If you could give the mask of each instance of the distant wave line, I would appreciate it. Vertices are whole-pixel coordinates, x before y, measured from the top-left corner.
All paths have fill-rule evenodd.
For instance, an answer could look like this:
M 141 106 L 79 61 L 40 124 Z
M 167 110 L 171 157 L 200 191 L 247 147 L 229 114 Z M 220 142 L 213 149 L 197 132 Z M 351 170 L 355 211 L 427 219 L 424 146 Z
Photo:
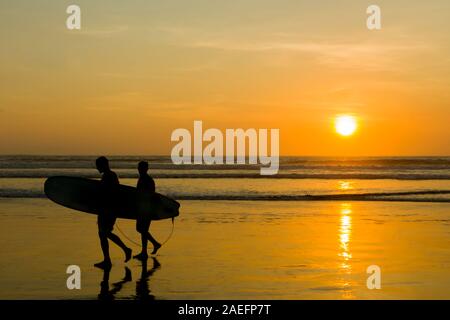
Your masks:
M 170 197 L 179 200 L 183 200 L 236 201 L 386 201 L 429 202 L 450 202 L 450 198 L 415 198 L 410 196 L 439 195 L 443 195 L 450 194 L 450 190 L 425 190 L 423 191 L 389 192 L 373 193 L 349 194 L 326 194 L 312 195 L 308 194 L 298 195 L 262 195 L 258 194 L 242 195 L 207 195 L 169 194 Z M 9 189 L 11 190 L 0 190 L 0 198 L 46 198 L 45 194 L 41 191 L 21 190 Z
M 320 173 L 314 174 L 292 173 L 280 174 L 269 176 L 264 176 L 256 173 L 197 173 L 175 174 L 161 174 L 157 173 L 152 175 L 153 178 L 160 179 L 323 179 L 344 179 L 367 180 L 384 180 L 388 179 L 397 180 L 450 180 L 450 174 L 422 174 L 418 173 L 414 174 L 406 173 L 390 174 L 386 173 Z M 27 172 L 22 173 L 18 172 L 10 172 L 0 171 L 0 178 L 46 178 L 57 175 L 61 175 L 61 172 L 44 173 L 40 172 L 33 173 Z M 97 172 L 88 173 L 79 173 L 63 172 L 62 174 L 66 176 L 74 176 L 88 178 L 100 178 Z M 137 173 L 122 173 L 118 172 L 119 178 L 129 178 L 134 179 L 138 177 Z
M 450 164 L 426 165 L 401 165 L 397 166 L 387 165 L 359 165 L 359 166 L 343 164 L 335 165 L 299 165 L 285 164 L 281 163 L 279 167 L 282 170 L 318 170 L 341 171 L 367 170 L 378 171 L 383 170 L 387 171 L 404 170 L 427 170 L 431 171 L 450 170 Z M 149 170 L 220 170 L 224 171 L 233 170 L 258 170 L 264 165 L 258 164 L 215 164 L 209 165 L 201 164 L 197 165 L 191 164 L 176 165 L 171 163 L 149 163 Z M 84 165 L 77 163 L 62 163 L 57 165 L 53 164 L 44 164 L 28 163 L 24 164 L 18 163 L 12 163 L 4 164 L 0 163 L 0 170 L 35 170 L 39 172 L 38 170 L 95 170 L 91 162 Z M 117 170 L 136 170 L 136 163 L 126 164 L 121 163 L 111 166 Z

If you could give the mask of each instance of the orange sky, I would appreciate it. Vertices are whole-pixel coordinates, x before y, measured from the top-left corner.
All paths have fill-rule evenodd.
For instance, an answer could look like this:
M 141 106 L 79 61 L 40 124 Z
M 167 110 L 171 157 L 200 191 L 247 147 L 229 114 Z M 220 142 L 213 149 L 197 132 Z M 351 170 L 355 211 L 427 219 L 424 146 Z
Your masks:
M 450 40 L 450 1 L 376 1 L 382 11 L 382 31 L 368 31 L 365 24 L 367 4 L 357 1 L 336 2 L 324 1 L 266 1 L 248 0 L 241 3 L 208 0 L 189 2 L 181 1 L 77 1 L 82 11 L 82 30 L 69 32 L 65 26 L 67 1 L 17 1 L 0 4 L 0 36 L 2 47 L 0 54 L 0 154 L 169 154 L 173 144 L 170 140 L 171 131 L 179 127 L 192 128 L 194 120 L 202 120 L 205 128 L 280 128 L 280 150 L 282 155 L 450 155 L 450 95 Z M 359 127 L 355 135 L 344 139 L 334 132 L 333 118 L 341 113 L 351 113 L 359 119 Z

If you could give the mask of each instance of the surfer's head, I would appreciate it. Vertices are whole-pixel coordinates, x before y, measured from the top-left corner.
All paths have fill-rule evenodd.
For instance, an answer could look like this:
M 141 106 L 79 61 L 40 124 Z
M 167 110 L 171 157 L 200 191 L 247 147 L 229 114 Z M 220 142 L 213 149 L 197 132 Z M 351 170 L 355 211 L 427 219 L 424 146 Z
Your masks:
M 100 157 L 96 159 L 96 164 L 97 170 L 101 173 L 105 172 L 105 171 L 109 170 L 109 162 L 107 158 L 103 156 Z
M 138 170 L 140 174 L 146 174 L 148 170 L 148 162 L 146 161 L 140 161 L 138 165 Z

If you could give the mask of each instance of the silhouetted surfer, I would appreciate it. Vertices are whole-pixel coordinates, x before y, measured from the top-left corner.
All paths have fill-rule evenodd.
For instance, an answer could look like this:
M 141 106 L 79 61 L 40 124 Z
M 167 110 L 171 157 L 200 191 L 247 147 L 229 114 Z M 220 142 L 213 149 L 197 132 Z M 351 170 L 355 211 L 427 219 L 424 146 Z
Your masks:
M 118 236 L 112 233 L 116 218 L 116 217 L 108 207 L 113 204 L 110 202 L 114 197 L 113 193 L 116 186 L 120 184 L 117 176 L 110 168 L 108 159 L 105 157 L 99 157 L 96 161 L 96 166 L 98 170 L 102 175 L 101 181 L 104 187 L 103 199 L 102 200 L 104 208 L 98 215 L 98 233 L 102 250 L 104 257 L 103 261 L 95 264 L 96 267 L 104 269 L 109 269 L 112 265 L 109 253 L 109 246 L 108 239 L 109 239 L 119 246 L 125 252 L 125 262 L 127 262 L 131 257 L 132 250 L 125 245 Z
M 151 254 L 155 254 L 162 245 L 156 241 L 150 233 L 149 230 L 151 221 L 150 216 L 150 212 L 145 214 L 138 214 L 137 219 L 136 225 L 136 229 L 141 235 L 142 246 L 142 250 L 140 254 L 134 256 L 135 259 L 144 260 L 148 258 L 147 249 L 147 241 L 150 241 L 153 245 L 154 248 Z M 153 179 L 148 174 L 148 164 L 145 160 L 138 163 L 139 179 L 137 184 L 137 188 L 139 192 L 155 194 L 155 184 Z

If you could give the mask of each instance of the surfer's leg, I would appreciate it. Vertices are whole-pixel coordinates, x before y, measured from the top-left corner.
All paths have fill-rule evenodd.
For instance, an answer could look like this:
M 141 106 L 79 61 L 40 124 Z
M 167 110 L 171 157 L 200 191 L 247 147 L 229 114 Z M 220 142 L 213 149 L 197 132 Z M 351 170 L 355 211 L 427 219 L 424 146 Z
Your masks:
M 142 249 L 140 253 L 134 256 L 134 258 L 140 260 L 144 261 L 148 258 L 147 249 L 147 238 L 146 233 L 148 229 L 147 227 L 146 229 L 145 221 L 141 218 L 143 217 L 138 217 L 136 223 L 136 231 L 140 233 L 141 235 L 141 245 Z
M 104 259 L 104 261 L 110 261 L 109 249 L 109 245 L 107 237 L 105 232 L 101 231 L 99 231 L 99 235 L 101 247 L 103 253 Z
M 153 250 L 151 254 L 156 254 L 159 249 L 160 249 L 162 245 L 153 238 L 150 233 L 148 233 L 149 241 L 151 241 L 153 245 Z M 152 240 L 149 239 L 151 238 Z
M 124 251 L 125 255 L 125 262 L 129 261 L 131 258 L 132 254 L 132 250 L 126 246 L 123 242 L 118 236 L 111 232 L 108 233 L 108 238 L 121 248 Z
M 147 238 L 145 234 L 146 233 L 141 233 L 141 237 L 142 249 L 140 253 L 134 256 L 134 258 L 142 261 L 146 261 L 148 259 L 147 248 Z
M 105 259 L 101 262 L 94 264 L 96 267 L 107 270 L 112 267 L 111 266 L 111 260 L 109 254 L 109 247 L 108 240 L 106 234 L 103 230 L 101 230 L 99 225 L 99 229 L 98 236 L 99 234 L 100 243 L 104 258 Z
M 109 254 L 109 246 L 107 236 L 107 232 L 106 228 L 105 217 L 103 214 L 99 214 L 97 219 L 98 229 L 98 234 L 100 242 L 101 248 L 104 258 L 105 259 L 101 262 L 94 264 L 96 267 L 107 270 L 111 267 L 111 262 Z
M 146 235 L 146 237 L 148 240 L 149 241 L 154 245 L 152 246 L 161 246 L 159 242 L 152 236 L 150 232 L 147 232 Z
M 142 253 L 146 255 L 147 253 L 147 238 L 145 233 L 141 233 L 141 237 L 142 249 Z
M 153 248 L 152 254 L 156 254 L 158 250 L 161 246 L 161 244 L 151 235 L 149 231 L 150 226 L 150 222 L 149 220 L 146 236 L 149 242 L 150 240 L 151 244 L 152 242 Z
M 116 219 L 114 216 L 110 215 L 105 215 L 103 219 L 104 221 L 104 230 L 106 234 L 106 237 L 112 241 L 117 245 L 124 251 L 125 255 L 125 262 L 130 261 L 131 257 L 132 250 L 126 246 L 118 236 L 112 233 L 113 229 Z

